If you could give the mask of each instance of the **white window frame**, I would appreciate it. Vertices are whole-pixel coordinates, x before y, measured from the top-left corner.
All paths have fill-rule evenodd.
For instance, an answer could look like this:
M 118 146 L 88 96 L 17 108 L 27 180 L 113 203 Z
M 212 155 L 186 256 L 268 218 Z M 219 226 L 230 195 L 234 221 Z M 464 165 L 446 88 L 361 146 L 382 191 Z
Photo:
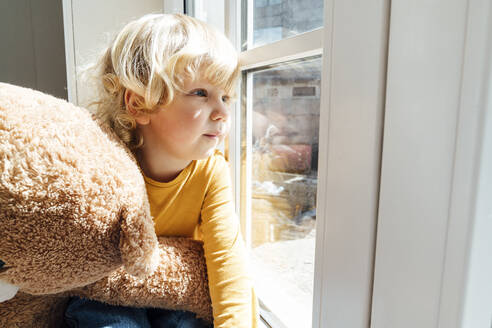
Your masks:
M 320 129 L 318 202 L 316 260 L 314 295 L 313 327 L 367 327 L 370 319 L 373 262 L 378 200 L 380 163 L 386 75 L 386 60 L 390 1 L 383 0 L 366 2 L 354 1 L 325 0 L 324 54 L 321 99 L 321 122 L 327 122 L 327 129 Z

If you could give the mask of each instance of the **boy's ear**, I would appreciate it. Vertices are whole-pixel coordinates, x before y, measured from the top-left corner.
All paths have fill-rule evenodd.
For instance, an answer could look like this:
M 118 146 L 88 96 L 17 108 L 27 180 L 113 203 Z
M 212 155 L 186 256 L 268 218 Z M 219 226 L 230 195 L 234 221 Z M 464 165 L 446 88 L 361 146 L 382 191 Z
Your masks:
M 126 89 L 124 94 L 124 98 L 126 109 L 128 114 L 132 116 L 138 124 L 143 125 L 147 125 L 150 121 L 150 115 L 137 109 L 140 107 L 139 104 L 143 103 L 142 97 L 131 90 Z

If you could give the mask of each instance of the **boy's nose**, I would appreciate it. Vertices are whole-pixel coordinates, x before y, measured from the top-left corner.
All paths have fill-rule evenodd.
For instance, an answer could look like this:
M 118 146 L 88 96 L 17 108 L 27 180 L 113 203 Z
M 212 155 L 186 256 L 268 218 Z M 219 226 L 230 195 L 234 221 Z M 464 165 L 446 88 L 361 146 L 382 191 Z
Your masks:
M 217 103 L 213 110 L 211 114 L 211 119 L 215 121 L 218 120 L 228 121 L 229 115 L 230 115 L 228 106 L 227 106 L 222 102 L 218 103 Z

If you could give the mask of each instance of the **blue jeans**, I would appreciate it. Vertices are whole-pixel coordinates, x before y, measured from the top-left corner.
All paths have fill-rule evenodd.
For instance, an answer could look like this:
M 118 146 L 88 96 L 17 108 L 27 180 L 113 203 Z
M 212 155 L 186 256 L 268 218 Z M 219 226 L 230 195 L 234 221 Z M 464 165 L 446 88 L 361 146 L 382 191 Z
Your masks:
M 207 328 L 211 327 L 201 320 L 196 318 L 194 314 L 190 312 L 159 309 L 115 306 L 95 301 L 75 297 L 70 299 L 65 312 L 65 322 L 69 328 L 81 328 L 85 327 L 96 328 L 194 328 Z

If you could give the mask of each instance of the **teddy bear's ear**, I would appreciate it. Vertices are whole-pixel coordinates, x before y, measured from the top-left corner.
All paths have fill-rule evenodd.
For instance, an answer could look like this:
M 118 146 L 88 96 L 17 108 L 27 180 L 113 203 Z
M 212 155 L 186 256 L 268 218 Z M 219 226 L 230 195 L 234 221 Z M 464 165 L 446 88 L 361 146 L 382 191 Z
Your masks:
M 124 209 L 121 214 L 121 225 L 120 242 L 119 246 L 124 267 L 129 274 L 142 278 L 153 273 L 160 261 L 160 257 L 158 243 L 156 235 L 154 231 L 153 223 L 149 215 L 146 215 L 145 211 L 141 211 L 137 208 L 133 209 Z

